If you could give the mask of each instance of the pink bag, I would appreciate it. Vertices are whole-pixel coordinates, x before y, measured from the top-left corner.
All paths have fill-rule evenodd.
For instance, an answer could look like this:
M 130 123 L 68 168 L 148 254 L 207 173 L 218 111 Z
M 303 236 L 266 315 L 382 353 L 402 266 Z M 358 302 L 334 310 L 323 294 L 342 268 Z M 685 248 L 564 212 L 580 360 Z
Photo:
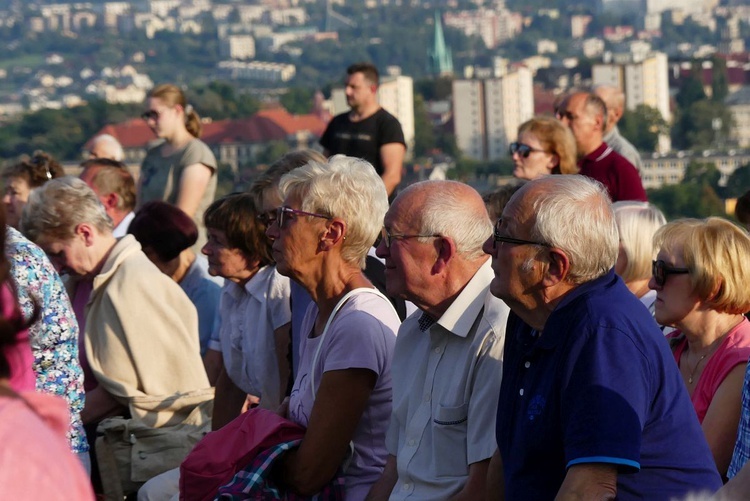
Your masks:
M 194 447 L 180 466 L 180 501 L 209 501 L 214 499 L 220 487 L 230 482 L 236 473 L 251 462 L 257 454 L 279 443 L 303 438 L 305 431 L 303 427 L 270 411 L 258 408 L 253 408 L 242 414 L 220 429 L 208 434 Z

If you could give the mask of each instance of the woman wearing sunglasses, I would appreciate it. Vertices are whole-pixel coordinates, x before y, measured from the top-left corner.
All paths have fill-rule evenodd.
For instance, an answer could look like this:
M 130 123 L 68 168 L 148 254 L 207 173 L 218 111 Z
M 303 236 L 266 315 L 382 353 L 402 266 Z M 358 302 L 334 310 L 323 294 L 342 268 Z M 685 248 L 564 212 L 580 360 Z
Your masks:
M 510 144 L 509 151 L 515 166 L 512 174 L 517 178 L 525 180 L 532 180 L 545 175 L 554 174 L 574 174 L 578 172 L 576 161 L 576 143 L 571 131 L 559 121 L 551 117 L 535 117 L 519 126 L 517 141 Z
M 750 309 L 750 237 L 734 224 L 719 218 L 709 218 L 705 220 L 678 220 L 663 227 L 655 234 L 655 244 L 659 248 L 649 286 L 656 291 L 655 318 L 659 324 L 675 326 L 677 331 L 670 335 L 674 355 L 716 463 L 718 471 L 725 477 L 734 447 L 740 413 L 742 385 L 745 369 L 750 353 L 750 323 L 742 314 Z
M 372 166 L 363 160 L 337 155 L 325 162 L 313 162 L 292 171 L 281 179 L 280 189 L 284 199 L 266 233 L 273 241 L 273 253 L 279 272 L 290 277 L 305 288 L 313 300 L 302 323 L 299 367 L 287 408 L 280 409 L 288 418 L 307 428 L 299 448 L 283 457 L 277 478 L 292 491 L 310 496 L 325 486 L 341 468 L 343 472 L 347 499 L 362 500 L 381 473 L 386 459 L 385 435 L 391 412 L 391 385 L 390 364 L 400 321 L 389 301 L 373 287 L 362 271 L 368 251 L 379 234 L 388 205 L 385 187 Z
M 165 201 L 176 205 L 192 218 L 199 230 L 199 237 L 193 248 L 197 253 L 206 240 L 203 222 L 203 213 L 214 198 L 217 184 L 217 162 L 214 155 L 206 144 L 199 140 L 202 128 L 199 116 L 187 102 L 183 93 L 177 86 L 170 84 L 163 84 L 152 90 L 147 100 L 147 109 L 141 116 L 162 142 L 149 150 L 141 166 L 137 197 L 139 207 L 148 201 L 155 200 Z

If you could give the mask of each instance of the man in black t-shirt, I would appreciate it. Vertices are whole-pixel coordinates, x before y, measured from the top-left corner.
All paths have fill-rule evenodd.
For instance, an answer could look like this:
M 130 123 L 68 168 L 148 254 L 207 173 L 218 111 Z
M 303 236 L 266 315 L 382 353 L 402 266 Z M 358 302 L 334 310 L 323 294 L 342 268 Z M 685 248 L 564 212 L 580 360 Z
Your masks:
M 401 180 L 402 170 L 406 147 L 403 132 L 400 124 L 396 118 L 379 106 L 376 95 L 379 81 L 378 72 L 374 65 L 367 63 L 359 63 L 350 66 L 347 70 L 346 89 L 346 98 L 351 110 L 333 118 L 320 140 L 325 155 L 342 154 L 362 158 L 370 162 L 382 178 L 389 196 L 393 193 Z

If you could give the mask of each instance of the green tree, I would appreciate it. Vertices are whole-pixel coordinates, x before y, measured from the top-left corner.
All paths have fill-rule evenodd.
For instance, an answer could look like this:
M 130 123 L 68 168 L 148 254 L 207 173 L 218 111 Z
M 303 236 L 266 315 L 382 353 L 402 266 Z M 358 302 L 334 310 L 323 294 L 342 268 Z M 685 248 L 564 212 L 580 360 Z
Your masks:
M 315 89 L 302 87 L 290 87 L 280 98 L 280 102 L 290 113 L 297 114 L 309 114 L 313 106 L 313 100 L 315 92 Z
M 704 218 L 710 216 L 725 216 L 724 203 L 717 193 L 720 174 L 714 163 L 691 162 L 686 169 L 683 183 L 665 186 L 659 189 L 649 190 L 648 195 L 650 201 L 660 208 L 668 219 L 684 217 Z
M 435 134 L 427 112 L 424 97 L 418 93 L 414 95 L 414 128 L 415 132 L 414 145 L 414 155 L 417 159 L 428 155 L 430 151 L 436 147 Z
M 729 82 L 726 60 L 720 57 L 714 56 L 712 59 L 713 64 L 712 75 L 712 95 L 711 99 L 714 101 L 723 103 L 729 92 L 728 87 L 728 80 Z
M 738 168 L 732 173 L 727 181 L 725 192 L 725 196 L 728 198 L 736 198 L 741 196 L 750 190 L 750 164 L 748 164 Z
M 658 138 L 660 134 L 665 134 L 669 132 L 669 126 L 658 110 L 650 106 L 641 104 L 637 106 L 635 110 L 626 110 L 618 124 L 621 134 L 629 140 L 640 151 L 651 152 L 655 151 L 658 143 Z
M 282 141 L 273 141 L 263 148 L 256 157 L 255 161 L 256 165 L 268 165 L 274 162 L 291 150 L 288 144 Z
M 690 74 L 680 84 L 678 94 L 674 97 L 679 108 L 686 109 L 694 103 L 703 100 L 708 99 L 703 87 L 701 62 L 697 61 L 693 61 Z

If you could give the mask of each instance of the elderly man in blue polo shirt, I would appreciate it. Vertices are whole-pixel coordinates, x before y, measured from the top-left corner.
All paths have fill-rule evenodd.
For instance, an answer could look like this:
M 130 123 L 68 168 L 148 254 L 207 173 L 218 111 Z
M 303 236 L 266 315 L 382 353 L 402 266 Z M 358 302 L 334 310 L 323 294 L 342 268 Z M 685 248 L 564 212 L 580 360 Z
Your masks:
M 602 185 L 583 176 L 550 176 L 528 183 L 517 192 L 506 207 L 484 249 L 491 256 L 495 276 L 490 290 L 511 307 L 507 330 L 502 383 L 496 422 L 496 436 L 499 448 L 490 465 L 488 495 L 496 499 L 523 500 L 577 499 L 665 500 L 696 491 L 716 491 L 722 483 L 670 350 L 648 311 L 612 271 L 618 252 L 618 233 L 608 195 Z

